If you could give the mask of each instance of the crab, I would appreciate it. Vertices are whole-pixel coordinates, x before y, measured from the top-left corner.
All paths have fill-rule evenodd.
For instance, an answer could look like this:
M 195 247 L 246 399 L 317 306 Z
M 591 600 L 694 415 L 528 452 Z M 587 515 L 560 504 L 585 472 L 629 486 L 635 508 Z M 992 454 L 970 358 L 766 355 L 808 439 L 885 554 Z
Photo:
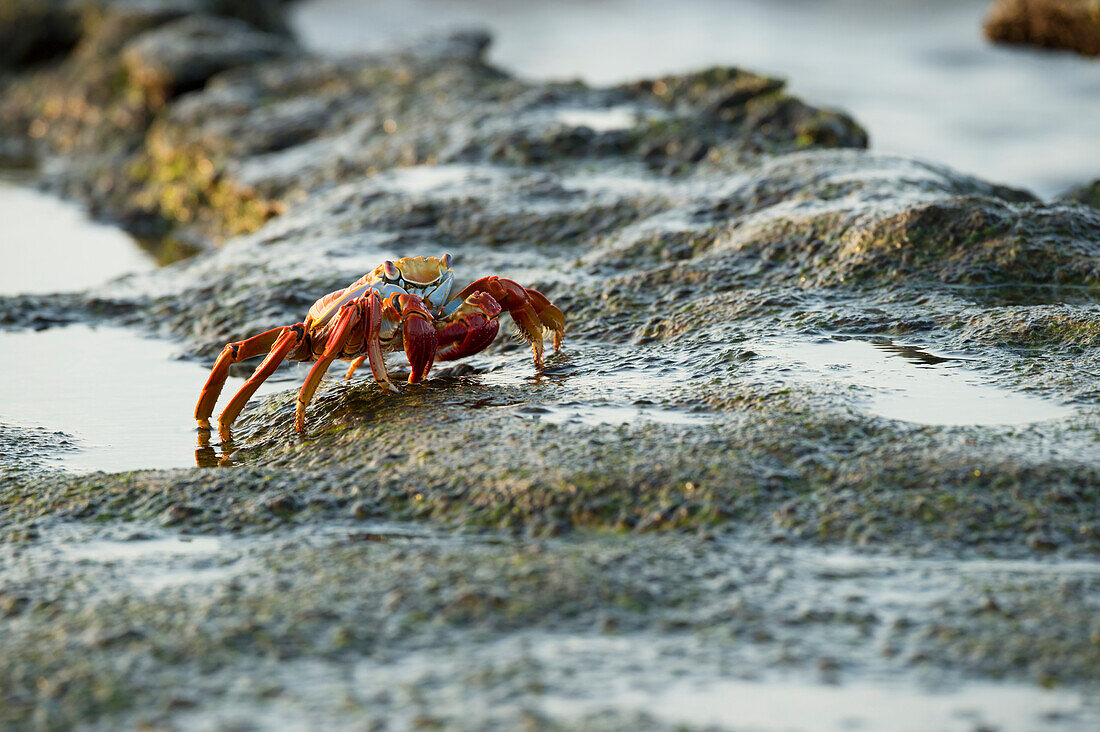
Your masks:
M 520 337 L 531 344 L 536 366 L 543 365 L 545 334 L 551 333 L 555 352 L 561 348 L 565 326 L 564 314 L 541 293 L 500 276 L 486 276 L 474 281 L 455 295 L 451 294 L 454 277 L 451 254 L 440 257 L 407 257 L 385 262 L 346 287 L 327 294 L 312 305 L 302 323 L 278 327 L 242 341 L 227 344 L 219 355 L 201 392 L 195 411 L 200 430 L 210 430 L 210 418 L 232 364 L 267 353 L 266 357 L 224 408 L 217 423 L 224 438 L 249 398 L 285 359 L 314 363 L 297 397 L 295 428 L 301 434 L 305 429 L 306 408 L 334 359 L 351 361 L 344 379 L 349 379 L 366 360 L 378 385 L 387 391 L 399 392 L 388 376 L 384 353 L 403 350 L 411 367 L 407 383 L 414 384 L 426 378 L 435 360 L 448 361 L 476 354 L 490 345 L 498 333 L 498 316 L 505 310 L 511 315 Z

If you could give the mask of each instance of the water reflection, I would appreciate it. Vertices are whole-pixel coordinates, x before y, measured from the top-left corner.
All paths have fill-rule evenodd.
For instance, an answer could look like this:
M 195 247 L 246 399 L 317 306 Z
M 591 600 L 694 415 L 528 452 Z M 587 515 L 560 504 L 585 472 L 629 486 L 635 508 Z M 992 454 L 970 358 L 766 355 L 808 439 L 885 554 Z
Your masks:
M 141 337 L 125 329 L 74 325 L 40 331 L 0 332 L 0 351 L 19 356 L 9 358 L 6 378 L 0 381 L 0 420 L 10 424 L 39 425 L 75 436 L 78 449 L 50 456 L 49 463 L 73 472 L 110 471 L 194 466 L 196 457 L 209 462 L 213 445 L 199 446 L 201 456 L 196 456 L 194 406 L 210 365 L 178 360 L 172 343 Z M 231 458 L 234 446 L 223 443 L 213 459 L 216 464 Z M 257 393 L 258 397 L 286 389 L 286 384 L 266 382 Z M 232 375 L 226 382 L 225 393 L 233 394 L 244 381 Z
M 4 226 L 0 242 L 0 295 L 69 292 L 81 291 L 98 286 L 123 275 L 148 271 L 195 255 L 201 250 L 198 246 L 173 238 L 135 238 L 115 226 L 92 220 L 80 206 L 34 189 L 33 178 L 7 176 L 0 170 L 0 219 Z
M 858 340 L 841 340 L 822 343 L 789 340 L 753 344 L 753 350 L 768 358 L 782 380 L 826 388 L 841 386 L 840 398 L 874 414 L 891 419 L 930 425 L 1003 425 L 1024 424 L 1066 417 L 1073 412 L 1072 408 L 1040 397 L 1020 393 L 983 382 L 977 373 L 962 368 L 963 358 L 936 355 L 917 347 L 889 342 L 872 343 Z
M 220 434 L 222 442 L 216 443 L 211 443 L 211 429 L 197 428 L 198 446 L 195 452 L 195 458 L 196 466 L 201 468 L 229 467 L 234 465 L 233 455 L 236 449 L 231 433 L 227 430 Z
M 915 346 L 898 344 L 891 342 L 872 342 L 872 346 L 891 355 L 902 357 L 910 363 L 919 366 L 935 366 L 943 363 L 966 360 L 955 357 L 938 356 Z

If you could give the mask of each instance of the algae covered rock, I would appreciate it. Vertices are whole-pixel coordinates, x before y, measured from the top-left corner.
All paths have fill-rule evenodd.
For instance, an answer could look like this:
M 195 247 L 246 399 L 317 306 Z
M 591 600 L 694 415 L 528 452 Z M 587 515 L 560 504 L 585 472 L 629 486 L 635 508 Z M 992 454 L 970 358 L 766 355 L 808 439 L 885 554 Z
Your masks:
M 915 435 L 905 426 L 865 414 L 815 387 L 794 390 L 755 350 L 777 340 L 847 334 L 918 338 L 938 349 L 993 347 L 1005 366 L 989 366 L 1000 379 L 1067 399 L 1088 399 L 1095 386 L 1082 369 L 1096 358 L 1090 329 L 1100 260 L 1100 219 L 1086 207 L 1051 203 L 932 164 L 864 151 L 868 136 L 851 118 L 790 98 L 779 80 L 727 66 L 603 88 L 515 79 L 485 62 L 486 35 L 462 32 L 355 59 L 322 59 L 294 49 L 266 61 L 241 57 L 191 91 L 153 103 L 133 86 L 100 97 L 115 115 L 128 104 L 135 117 L 125 136 L 113 137 L 63 105 L 43 139 L 56 143 L 55 126 L 80 138 L 61 177 L 105 213 L 225 246 L 163 271 L 65 303 L 69 315 L 155 328 L 181 339 L 188 355 L 205 359 L 229 342 L 300 318 L 314 299 L 351 281 L 389 256 L 453 252 L 462 278 L 498 272 L 539 288 L 570 314 L 568 345 L 552 376 L 527 385 L 491 376 L 529 367 L 513 344 L 501 340 L 467 371 L 447 372 L 402 400 L 385 400 L 366 384 L 340 385 L 318 396 L 315 419 L 332 437 L 288 446 L 288 396 L 269 399 L 243 415 L 241 440 L 223 456 L 207 445 L 196 458 L 204 465 L 234 459 L 295 473 L 301 462 L 352 472 L 373 489 L 384 510 L 495 526 L 669 528 L 742 520 L 825 537 L 875 535 L 910 544 L 929 534 L 962 541 L 966 519 L 1002 509 L 1009 543 L 1020 538 L 1031 503 L 977 502 L 954 523 L 912 525 L 897 506 L 921 479 L 939 495 L 958 496 L 952 475 L 984 449 L 982 439 L 962 452 L 944 431 Z M 1027 492 L 1033 476 L 1072 487 L 1089 481 L 1095 469 L 1071 439 L 1066 462 L 1015 460 L 1034 443 L 1025 438 L 1006 456 L 992 458 L 1009 484 Z M 152 38 L 171 38 L 202 56 L 204 46 L 179 30 L 210 28 L 258 41 L 263 57 L 274 37 L 233 22 L 199 17 L 111 32 L 112 48 L 134 48 Z M 669 418 L 620 436 L 597 418 L 568 416 L 648 406 L 671 411 Z M 0 322 L 15 324 L 57 317 L 58 303 L 25 297 L 3 303 Z M 495 441 L 469 440 L 470 433 L 498 435 L 506 444 L 536 444 L 521 464 Z M 321 481 L 317 500 L 350 501 L 344 482 Z M 1048 347 L 1054 359 L 1033 364 L 1012 348 Z M 226 508 L 235 521 L 267 520 L 268 514 Z M 1069 537 L 1071 516 L 1055 507 L 1052 523 Z M 779 511 L 805 489 L 821 499 Z M 854 463 L 844 434 L 865 435 Z M 793 453 L 816 455 L 793 469 L 782 464 Z M 416 456 L 441 452 L 459 454 L 446 462 Z M 923 444 L 921 452 L 894 448 L 910 439 Z M 1066 540 L 1088 544 L 1093 534 L 1079 532 Z M 95 144 L 116 140 L 113 156 Z M 853 504 L 851 490 L 875 497 Z M 72 87 L 87 77 L 61 75 Z

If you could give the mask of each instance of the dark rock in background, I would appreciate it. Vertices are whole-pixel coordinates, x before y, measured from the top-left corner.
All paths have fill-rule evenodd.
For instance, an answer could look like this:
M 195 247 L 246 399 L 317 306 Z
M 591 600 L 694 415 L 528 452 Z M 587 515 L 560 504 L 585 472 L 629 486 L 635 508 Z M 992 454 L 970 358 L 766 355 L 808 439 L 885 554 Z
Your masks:
M 72 3 L 62 0 L 4 0 L 0 5 L 0 73 L 7 69 L 16 69 L 48 61 L 67 54 L 75 46 L 80 36 L 80 18 Z
M 1100 208 L 1100 179 L 1075 187 L 1059 196 L 1059 200 L 1083 203 L 1096 208 Z
M 1069 50 L 1085 55 L 1100 56 L 1100 4 L 1095 0 L 994 0 L 987 13 L 984 23 L 984 30 L 990 41 Z
M 241 20 L 200 15 L 193 15 L 140 34 L 125 45 L 121 52 L 124 66 L 131 82 L 157 98 L 159 104 L 176 95 L 202 87 L 213 75 L 231 68 L 253 64 L 283 55 L 287 46 L 286 38 L 259 31 Z

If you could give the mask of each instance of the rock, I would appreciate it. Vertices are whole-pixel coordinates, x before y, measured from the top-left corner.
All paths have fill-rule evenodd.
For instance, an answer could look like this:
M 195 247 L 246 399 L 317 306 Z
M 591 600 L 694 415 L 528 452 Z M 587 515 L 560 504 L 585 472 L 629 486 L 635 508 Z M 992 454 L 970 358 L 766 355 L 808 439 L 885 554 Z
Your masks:
M 302 509 L 302 502 L 290 494 L 280 494 L 264 500 L 264 507 L 272 513 L 283 515 L 290 515 Z
M 43 726 L 178 724 L 201 717 L 224 727 L 271 694 L 302 720 L 324 708 L 327 726 L 363 727 L 363 711 L 400 721 L 430 705 L 447 727 L 517 727 L 513 702 L 601 690 L 602 678 L 650 689 L 683 673 L 738 679 L 771 674 L 769 660 L 802 677 L 875 667 L 910 675 L 914 658 L 930 669 L 1023 680 L 1032 666 L 1078 684 L 1096 679 L 1095 577 L 1072 568 L 1080 587 L 1060 594 L 1056 561 L 1018 582 L 986 558 L 1033 559 L 1052 550 L 1086 561 L 1100 552 L 1096 404 L 1100 341 L 1097 306 L 1100 212 L 1074 202 L 1049 202 L 933 164 L 865 150 L 866 135 L 853 119 L 791 98 L 779 79 L 724 67 L 601 88 L 514 79 L 484 61 L 484 36 L 469 34 L 339 62 L 300 53 L 233 67 L 155 108 L 132 85 L 113 92 L 100 73 L 120 74 L 121 61 L 84 75 L 73 58 L 19 75 L 0 94 L 0 120 L 43 121 L 34 147 L 57 152 L 55 181 L 127 221 L 153 221 L 209 244 L 192 259 L 84 294 L 0 297 L 0 324 L 11 329 L 90 321 L 158 331 L 207 367 L 225 343 L 301 319 L 312 302 L 391 256 L 452 252 L 459 281 L 498 272 L 544 292 L 568 315 L 565 347 L 536 369 L 527 347 L 504 338 L 449 373 L 386 395 L 368 378 L 326 380 L 308 410 L 306 434 L 294 432 L 295 386 L 252 401 L 219 449 L 234 467 L 75 476 L 21 465 L 58 449 L 61 439 L 0 424 L 0 540 L 12 543 L 4 593 L 27 598 L 0 654 L 0 727 L 41 713 Z M 1063 416 L 1021 425 L 970 425 L 976 407 L 918 392 L 907 397 L 934 405 L 927 424 L 899 418 L 878 403 L 884 389 L 905 397 L 908 379 L 879 375 L 876 362 L 1033 402 L 1055 399 Z M 102 521 L 147 521 L 159 516 L 222 537 L 185 553 L 105 562 L 59 560 L 56 545 L 77 534 L 102 539 Z M 178 19 L 105 31 L 97 48 L 119 48 Z M 863 346 L 867 357 L 813 369 L 811 354 L 838 345 Z M 448 703 L 492 710 L 492 720 L 447 717 Z M 95 626 L 119 641 L 85 648 L 74 642 Z M 90 106 L 75 111 L 50 100 L 80 91 Z M 198 702 L 187 718 L 168 709 L 179 694 Z M 387 527 L 348 533 L 352 516 Z M 882 582 L 916 589 L 883 601 Z M 989 595 L 1006 611 L 975 613 Z M 95 121 L 131 113 L 127 127 Z M 822 544 L 844 552 L 821 563 Z M 171 419 L 194 425 L 187 405 Z M 862 543 L 874 543 L 874 554 L 850 555 Z M 615 718 L 603 728 L 639 728 Z
M 0 617 L 10 618 L 15 616 L 22 612 L 29 604 L 29 598 L 20 594 L 4 591 L 0 593 Z
M 289 50 L 284 38 L 258 30 L 241 20 L 211 16 L 193 15 L 140 34 L 122 49 L 123 63 L 133 82 L 157 98 L 160 103 L 175 95 L 201 87 L 213 75 L 231 68 L 256 63 L 283 55 Z
M 350 507 L 349 512 L 353 518 L 360 519 L 360 520 L 370 518 L 378 513 L 370 503 L 363 501 L 356 501 Z
M 554 166 L 566 161 L 635 159 L 654 169 L 683 173 L 724 160 L 734 163 L 767 153 L 827 146 L 866 146 L 866 133 L 846 115 L 812 107 L 784 93 L 782 81 L 727 66 L 601 90 L 570 84 L 533 85 L 506 76 L 483 60 L 489 37 L 482 32 L 463 32 L 422 40 L 392 54 L 336 62 L 305 55 L 292 41 L 258 30 L 241 19 L 211 15 L 237 6 L 205 6 L 207 14 L 180 17 L 180 4 L 155 4 L 107 13 L 59 68 L 28 75 L 0 94 L 0 137 L 27 137 L 39 151 L 84 157 L 80 179 L 61 172 L 55 184 L 144 237 L 176 230 L 178 239 L 216 240 L 254 230 L 286 208 L 285 199 L 304 189 L 386 168 L 420 163 L 496 161 L 527 166 Z M 597 131 L 568 119 L 570 109 L 591 109 L 595 115 L 629 108 L 626 128 Z M 201 94 L 187 94 L 163 110 L 181 92 L 203 87 Z M 74 96 L 84 100 L 78 109 L 65 101 Z
M 985 34 L 991 41 L 1071 50 L 1084 55 L 1100 56 L 1100 2 L 1096 0 L 994 0 L 987 12 L 984 23 Z
M 1058 200 L 1063 201 L 1080 203 L 1100 209 L 1100 178 L 1089 183 L 1075 187 L 1065 192 L 1058 196 Z
M 162 513 L 160 519 L 161 525 L 168 526 L 179 524 L 191 517 L 201 513 L 201 508 L 194 505 L 175 503 L 168 506 Z
M 106 186 L 105 170 L 125 171 L 127 156 L 142 145 L 147 128 L 166 97 L 177 90 L 161 86 L 172 81 L 153 60 L 134 66 L 143 81 L 154 85 L 148 89 L 130 78 L 122 59 L 122 49 L 137 37 L 163 25 L 178 22 L 199 11 L 210 22 L 250 23 L 270 33 L 285 34 L 281 4 L 276 0 L 241 2 L 234 0 L 82 0 L 78 2 L 38 0 L 15 0 L 0 3 L 0 10 L 17 20 L 0 23 L 0 70 L 26 56 L 29 66 L 21 73 L 7 75 L 0 87 L 0 161 L 29 165 L 46 154 L 85 155 L 102 171 L 82 180 L 66 178 L 54 184 L 69 197 L 83 198 L 98 214 L 127 219 L 131 229 L 143 236 L 161 234 L 155 222 L 114 205 L 108 212 L 91 196 L 92 178 Z M 162 38 L 162 47 L 176 61 L 199 61 L 198 72 L 174 70 L 186 83 L 198 84 L 195 76 L 208 75 L 246 49 L 262 56 L 261 42 L 238 27 L 224 38 L 237 44 L 231 54 L 209 48 L 211 38 L 192 37 L 192 50 L 186 51 L 187 38 Z M 283 50 L 292 51 L 296 46 L 282 36 Z M 35 62 L 49 56 L 49 64 Z
M 61 0 L 0 0 L 0 70 L 5 68 L 16 69 L 48 61 L 67 54 L 76 44 L 80 37 L 80 16 L 71 3 Z

